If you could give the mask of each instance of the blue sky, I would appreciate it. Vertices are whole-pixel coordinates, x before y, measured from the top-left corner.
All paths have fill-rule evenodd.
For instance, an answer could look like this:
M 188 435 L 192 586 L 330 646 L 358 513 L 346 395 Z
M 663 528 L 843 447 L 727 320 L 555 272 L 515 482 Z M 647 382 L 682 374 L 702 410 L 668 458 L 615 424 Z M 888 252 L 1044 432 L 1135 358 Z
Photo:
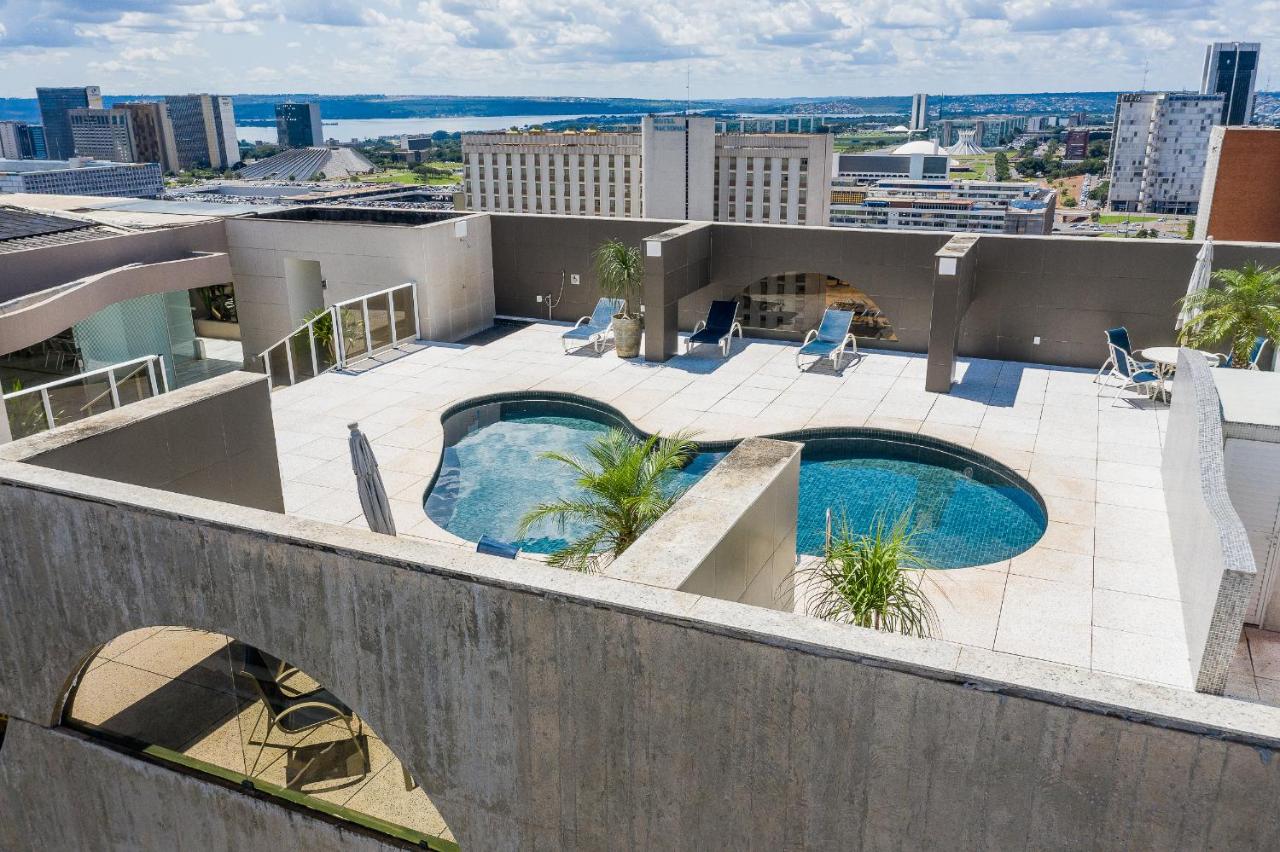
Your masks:
M 694 97 L 859 95 L 1137 89 L 1149 62 L 1148 86 L 1155 88 L 1197 87 L 1205 43 L 1214 40 L 1263 41 L 1262 84 L 1268 77 L 1271 44 L 1280 27 L 1280 0 L 861 0 L 857 2 L 741 0 L 540 0 L 362 0 L 0 0 L 0 96 L 32 97 L 35 85 L 100 85 L 107 94 L 197 91 L 684 97 L 686 71 L 691 72 Z

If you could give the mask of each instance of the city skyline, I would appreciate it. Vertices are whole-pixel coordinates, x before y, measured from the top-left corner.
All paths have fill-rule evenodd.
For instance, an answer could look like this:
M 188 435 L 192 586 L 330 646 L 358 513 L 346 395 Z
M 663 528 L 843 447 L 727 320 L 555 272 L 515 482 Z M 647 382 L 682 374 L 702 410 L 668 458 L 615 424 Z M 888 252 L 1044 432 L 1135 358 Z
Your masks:
M 1234 39 L 1267 42 L 1280 25 L 1268 2 L 1113 0 L 1069 4 L 943 0 L 847 4 L 819 2 L 738 4 L 730 17 L 710 2 L 671 4 L 574 0 L 549 11 L 509 0 L 481 3 L 440 0 L 418 3 L 389 0 L 357 9 L 329 0 L 191 2 L 187 0 L 39 0 L 29 3 L 0 2 L 0 97 L 30 97 L 36 86 L 99 85 L 107 92 L 186 91 L 372 93 L 402 94 L 555 95 L 679 98 L 690 84 L 694 98 L 793 96 L 808 93 L 887 95 L 1142 89 L 1196 89 L 1205 42 Z M 1269 88 L 1265 57 L 1258 88 Z

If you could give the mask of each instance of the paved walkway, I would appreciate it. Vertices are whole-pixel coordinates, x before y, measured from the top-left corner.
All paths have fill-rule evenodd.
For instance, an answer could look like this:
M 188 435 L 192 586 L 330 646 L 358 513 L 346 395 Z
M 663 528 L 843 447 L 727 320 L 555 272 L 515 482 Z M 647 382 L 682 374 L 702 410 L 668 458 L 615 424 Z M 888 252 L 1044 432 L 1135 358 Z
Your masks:
M 1037 546 L 1012 560 L 978 568 L 931 572 L 926 584 L 938 608 L 944 640 L 1184 687 L 1191 683 L 1158 464 L 1168 410 L 1127 393 L 1115 404 L 1099 396 L 1090 371 L 975 359 L 962 362 L 959 381 L 949 396 L 924 392 L 924 357 L 905 353 L 869 352 L 837 374 L 826 368 L 797 370 L 794 344 L 753 340 L 735 341 L 732 357 L 722 360 L 712 346 L 661 364 L 621 360 L 612 352 L 563 354 L 558 324 L 538 323 L 482 345 L 433 345 L 357 376 L 329 374 L 273 394 L 274 411 L 287 511 L 301 516 L 364 526 L 347 455 L 347 423 L 355 419 L 372 439 L 401 533 L 461 544 L 424 517 L 421 498 L 442 451 L 439 411 L 455 401 L 495 391 L 529 389 L 575 392 L 619 407 L 639 428 L 652 432 L 693 429 L 705 440 L 820 426 L 873 426 L 930 434 L 988 454 L 1027 476 L 1048 504 L 1049 528 Z

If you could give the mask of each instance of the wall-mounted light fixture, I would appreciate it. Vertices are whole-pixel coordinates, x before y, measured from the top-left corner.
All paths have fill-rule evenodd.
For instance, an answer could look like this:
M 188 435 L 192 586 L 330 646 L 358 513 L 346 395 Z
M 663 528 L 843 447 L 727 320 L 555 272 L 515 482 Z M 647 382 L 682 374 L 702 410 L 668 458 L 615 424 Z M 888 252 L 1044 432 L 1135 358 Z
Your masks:
M 952 257 L 939 257 L 937 271 L 939 275 L 953 276 L 957 274 L 958 262 L 956 258 Z
M 466 219 L 460 219 L 455 222 L 454 229 L 455 237 L 458 239 L 465 239 L 468 234 L 468 223 Z

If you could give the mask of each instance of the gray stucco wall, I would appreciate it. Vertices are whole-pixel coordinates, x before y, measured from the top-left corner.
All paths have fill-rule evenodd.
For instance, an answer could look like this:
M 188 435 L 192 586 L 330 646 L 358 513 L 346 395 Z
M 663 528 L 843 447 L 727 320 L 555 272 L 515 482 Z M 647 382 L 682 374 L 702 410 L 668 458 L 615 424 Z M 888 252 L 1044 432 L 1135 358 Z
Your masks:
M 1173 240 L 1112 240 L 1077 237 L 983 236 L 980 241 L 980 259 L 974 297 L 961 330 L 960 351 L 962 355 L 1074 366 L 1099 366 L 1106 358 L 1104 329 L 1124 325 L 1135 347 L 1175 344 L 1176 301 L 1185 294 L 1200 244 Z M 1267 265 L 1280 264 L 1280 245 L 1215 243 L 1214 269 L 1239 267 L 1251 259 Z
M 1201 356 L 1187 357 L 1188 349 L 1179 353 L 1177 391 L 1173 396 L 1162 459 L 1163 490 L 1167 507 L 1192 674 L 1198 691 L 1221 694 L 1225 691 L 1228 671 L 1237 645 L 1256 578 L 1255 564 L 1246 532 L 1228 496 L 1224 465 L 1221 408 L 1210 367 Z
M 790 612 L 794 599 L 794 570 L 796 559 L 796 524 L 801 444 L 762 438 L 746 438 L 682 496 L 672 508 L 605 572 L 609 577 Z
M 238 371 L 142 401 L 0 447 L 0 458 L 26 461 L 35 465 L 283 513 L 284 507 L 267 380 L 262 376 Z
M 216 784 L 121 754 L 76 733 L 13 721 L 9 726 L 0 758 L 0 848 L 14 852 L 45 850 L 179 850 L 231 852 L 277 852 L 284 849 L 347 850 L 362 852 L 389 848 L 378 838 Z M 92 802 L 91 813 L 81 811 L 84 802 Z
M 43 726 L 57 718 L 65 679 L 98 645 L 134 627 L 182 624 L 228 634 L 289 660 L 313 675 L 362 716 L 419 780 L 464 848 L 1129 848 L 1273 848 L 1279 841 L 1280 711 L 937 642 L 896 637 L 694 595 L 534 566 L 0 460 L 0 712 Z M 123 796 L 115 776 L 85 773 L 74 803 L 57 817 L 93 826 L 156 813 L 156 789 L 139 784 Z M 54 787 L 24 771 L 5 794 L 10 809 L 40 811 Z M 89 832 L 43 823 L 33 826 L 38 841 Z
M 678 353 L 679 305 L 680 299 L 703 288 L 709 283 L 711 248 L 711 225 L 707 223 L 689 223 L 645 238 L 642 253 L 644 266 L 643 299 L 645 310 L 644 356 L 648 361 L 663 361 Z M 661 254 L 651 255 L 651 246 Z
M 496 314 L 548 319 L 547 306 L 536 301 L 536 295 L 550 293 L 553 299 L 561 294 L 562 272 L 564 281 L 563 296 L 551 313 L 550 319 L 572 321 L 590 313 L 600 296 L 593 270 L 591 254 L 605 240 L 618 239 L 639 249 L 644 238 L 682 223 L 661 220 L 596 218 L 528 214 L 488 214 L 491 220 Z M 569 282 L 572 274 L 580 275 L 580 283 L 575 287 Z

